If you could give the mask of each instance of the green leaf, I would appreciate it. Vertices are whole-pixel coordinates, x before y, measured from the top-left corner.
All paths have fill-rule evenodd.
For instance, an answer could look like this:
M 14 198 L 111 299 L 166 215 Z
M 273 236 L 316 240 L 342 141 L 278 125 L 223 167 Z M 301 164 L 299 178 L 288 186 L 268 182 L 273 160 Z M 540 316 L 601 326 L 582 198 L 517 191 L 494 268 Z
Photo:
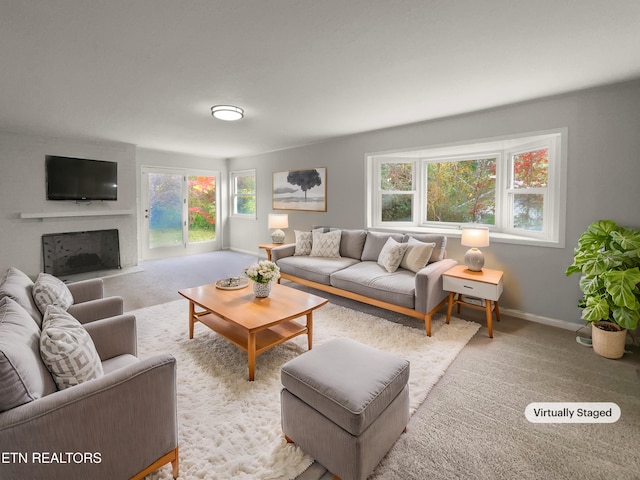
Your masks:
M 631 309 L 623 307 L 614 307 L 612 310 L 614 320 L 620 327 L 632 330 L 636 329 L 640 320 L 640 310 L 636 309 Z
M 600 276 L 586 276 L 581 277 L 579 285 L 582 292 L 586 294 L 592 294 L 599 291 L 604 289 L 604 283 Z
M 591 322 L 609 319 L 609 307 L 608 303 L 606 299 L 601 297 L 588 297 L 586 301 L 586 305 L 582 312 L 582 317 L 583 319 Z
M 637 285 L 640 281 L 640 270 L 636 267 L 631 269 L 620 271 L 610 271 L 605 274 L 605 286 L 613 301 L 617 306 L 624 307 L 631 309 L 640 310 L 640 303 L 637 298 L 640 294 Z
M 611 236 L 614 241 L 620 246 L 622 250 L 631 251 L 640 249 L 640 231 L 636 230 L 626 229 L 622 229 L 618 231 L 611 232 Z

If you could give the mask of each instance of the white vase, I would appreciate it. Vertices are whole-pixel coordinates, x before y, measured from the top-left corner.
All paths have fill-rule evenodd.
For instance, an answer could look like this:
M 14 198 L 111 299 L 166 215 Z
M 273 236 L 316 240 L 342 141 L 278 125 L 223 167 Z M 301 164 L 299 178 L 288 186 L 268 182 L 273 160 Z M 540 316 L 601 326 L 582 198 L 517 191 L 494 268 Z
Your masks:
M 253 288 L 254 294 L 256 297 L 261 298 L 268 297 L 270 293 L 271 289 L 271 282 L 265 283 L 254 282 L 253 284 Z

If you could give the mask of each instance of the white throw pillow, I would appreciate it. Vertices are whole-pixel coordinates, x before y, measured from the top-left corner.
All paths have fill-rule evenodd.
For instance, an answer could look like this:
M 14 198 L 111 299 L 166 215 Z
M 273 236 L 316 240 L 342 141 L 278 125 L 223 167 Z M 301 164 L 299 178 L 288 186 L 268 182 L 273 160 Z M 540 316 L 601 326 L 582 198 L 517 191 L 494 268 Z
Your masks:
M 340 256 L 339 252 L 341 236 L 341 230 L 337 230 L 324 233 L 319 231 L 313 230 L 313 242 L 310 256 L 322 257 L 339 258 Z
M 389 273 L 395 272 L 398 268 L 408 247 L 408 243 L 400 243 L 390 237 L 388 238 L 379 255 L 377 263 L 386 269 Z
M 306 232 L 294 230 L 296 241 L 294 254 L 295 256 L 306 255 L 310 255 L 312 250 L 312 232 Z
M 104 374 L 102 364 L 91 337 L 81 324 L 66 311 L 51 304 L 45 311 L 40 339 L 40 353 L 43 361 L 52 375 L 56 384 L 60 390 L 100 377 Z
M 416 273 L 420 270 L 425 267 L 430 258 L 435 247 L 435 243 L 428 243 L 422 242 L 410 237 L 408 241 L 408 247 L 400 264 L 401 267 Z
M 74 303 L 73 297 L 66 284 L 56 277 L 46 273 L 40 273 L 37 278 L 33 286 L 32 295 L 37 306 L 43 315 L 49 305 L 54 305 L 66 310 Z

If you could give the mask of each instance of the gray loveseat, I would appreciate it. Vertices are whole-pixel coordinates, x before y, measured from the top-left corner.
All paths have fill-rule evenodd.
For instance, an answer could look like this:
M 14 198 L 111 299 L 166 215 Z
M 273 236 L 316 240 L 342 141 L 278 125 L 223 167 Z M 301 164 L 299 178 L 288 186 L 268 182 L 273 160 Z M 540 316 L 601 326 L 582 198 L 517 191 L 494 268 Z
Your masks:
M 137 358 L 136 318 L 130 314 L 123 314 L 123 302 L 121 297 L 103 298 L 103 281 L 98 279 L 69 284 L 68 288 L 75 302 L 67 311 L 75 317 L 89 334 L 99 357 L 105 375 L 59 391 L 42 359 L 39 347 L 42 317 L 31 296 L 33 282 L 20 271 L 10 268 L 0 287 L 0 449 L 4 457 L 0 465 L 0 478 L 7 480 L 36 479 L 139 479 L 167 463 L 172 462 L 174 478 L 178 476 L 178 448 L 176 386 L 176 361 L 170 354 L 160 354 L 142 361 Z
M 431 316 L 447 302 L 448 292 L 443 291 L 442 274 L 457 264 L 456 260 L 446 259 L 446 249 L 447 237 L 443 235 L 427 234 L 407 234 L 341 229 L 339 257 L 325 257 L 296 254 L 296 244 L 289 244 L 271 249 L 271 258 L 280 268 L 282 278 L 338 295 L 424 320 L 427 335 L 431 337 Z M 380 253 L 390 237 L 400 243 L 407 243 L 411 237 L 417 241 L 436 244 L 426 266 L 414 272 L 401 267 L 391 273 L 379 263 Z

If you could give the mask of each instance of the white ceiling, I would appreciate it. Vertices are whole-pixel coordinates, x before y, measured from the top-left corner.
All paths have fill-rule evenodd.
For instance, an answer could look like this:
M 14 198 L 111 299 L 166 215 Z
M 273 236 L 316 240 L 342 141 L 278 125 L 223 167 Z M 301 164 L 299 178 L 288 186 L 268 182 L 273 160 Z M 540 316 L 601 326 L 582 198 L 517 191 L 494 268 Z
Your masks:
M 104 0 L 0 0 L 0 131 L 126 142 L 143 147 L 215 157 L 235 157 L 307 144 L 338 136 L 448 116 L 605 84 L 640 78 L 640 0 Z M 211 118 L 210 106 L 228 102 L 246 109 L 245 119 L 228 124 Z

